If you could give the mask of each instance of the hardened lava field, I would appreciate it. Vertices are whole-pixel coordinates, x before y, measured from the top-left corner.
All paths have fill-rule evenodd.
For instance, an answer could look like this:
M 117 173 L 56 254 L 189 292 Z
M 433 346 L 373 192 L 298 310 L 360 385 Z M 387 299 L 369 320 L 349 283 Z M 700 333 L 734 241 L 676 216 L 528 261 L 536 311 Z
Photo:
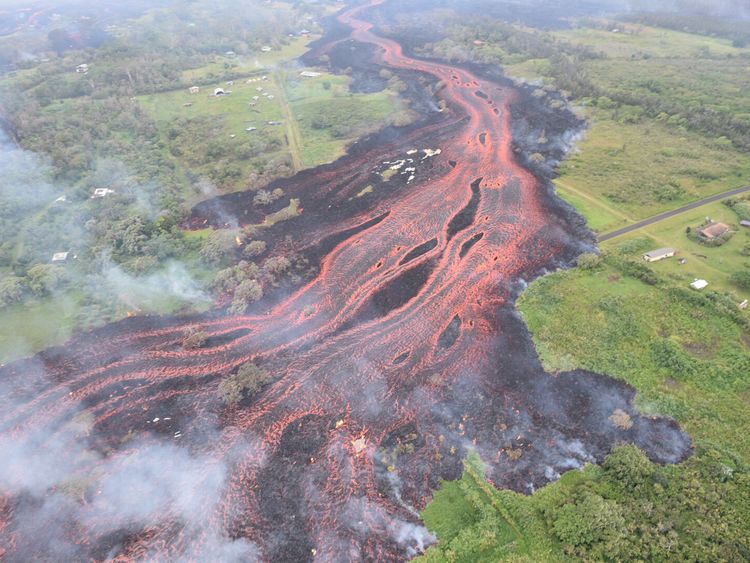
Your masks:
M 545 374 L 513 302 L 522 281 L 571 261 L 589 241 L 575 218 L 553 195 L 546 182 L 521 165 L 513 124 L 528 103 L 528 93 L 478 72 L 407 56 L 398 42 L 376 35 L 366 17 L 377 1 L 343 11 L 337 23 L 349 33 L 318 45 L 315 52 L 341 56 L 342 46 L 369 49 L 372 66 L 438 82 L 447 108 L 398 133 L 383 134 L 360 144 L 338 162 L 298 174 L 284 185 L 304 202 L 304 214 L 271 232 L 291 236 L 317 266 L 317 273 L 293 292 L 263 302 L 244 317 L 221 312 L 189 317 L 135 317 L 77 337 L 72 342 L 0 369 L 0 448 L 14 464 L 4 472 L 7 489 L 0 492 L 0 558 L 8 561 L 173 559 L 293 561 L 404 560 L 435 542 L 417 516 L 443 478 L 459 478 L 463 459 L 473 448 L 488 466 L 488 477 L 495 485 L 528 492 L 586 461 L 600 460 L 619 441 L 635 442 L 658 462 L 676 462 L 690 454 L 690 440 L 673 421 L 640 416 L 631 405 L 635 390 L 606 376 L 583 372 Z M 274 382 L 235 406 L 224 405 L 216 393 L 220 379 L 250 360 L 271 372 Z M 191 221 L 221 226 L 228 216 L 242 220 L 251 195 L 235 194 L 198 205 Z M 399 172 L 371 198 L 355 198 L 376 170 L 394 165 Z M 207 332 L 207 345 L 190 351 L 181 346 L 186 328 Z M 619 408 L 630 424 L 617 426 L 611 417 Z

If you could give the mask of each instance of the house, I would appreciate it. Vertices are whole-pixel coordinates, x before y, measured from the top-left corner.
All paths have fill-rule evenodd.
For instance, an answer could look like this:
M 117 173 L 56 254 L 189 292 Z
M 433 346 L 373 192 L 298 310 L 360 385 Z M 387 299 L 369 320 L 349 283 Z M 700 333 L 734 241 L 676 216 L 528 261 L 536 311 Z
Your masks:
M 650 262 L 654 262 L 668 258 L 673 257 L 677 251 L 673 248 L 662 248 L 648 252 L 643 255 L 644 260 Z
M 249 127 L 245 129 L 245 131 L 250 132 L 256 131 L 257 129 L 257 127 Z
M 107 188 L 97 188 L 96 190 L 95 188 L 93 195 L 91 196 L 93 199 L 98 198 L 103 198 L 115 193 L 115 191 L 111 189 Z
M 322 76 L 320 72 L 306 71 L 302 71 L 299 76 L 311 78 Z
M 695 279 L 690 285 L 690 287 L 696 290 L 701 290 L 708 286 L 709 285 L 707 281 L 702 279 Z
M 217 96 L 222 96 L 226 94 L 225 90 L 222 88 L 216 88 L 213 95 L 219 97 Z
M 310 35 L 311 31 L 310 31 L 306 29 L 303 29 L 299 31 L 299 35 L 301 36 L 305 36 Z
M 189 93 L 192 94 L 198 94 L 200 91 L 200 87 L 196 86 L 193 86 L 189 88 Z
M 267 53 L 272 51 L 272 47 L 268 46 L 262 46 L 261 48 L 261 52 Z
M 56 262 L 63 262 L 67 261 L 70 252 L 58 252 L 54 253 L 51 260 L 53 263 Z
M 750 221 L 746 220 L 741 220 L 740 222 L 740 226 L 747 228 L 750 228 Z
M 89 70 L 89 65 L 87 64 L 81 64 L 76 67 L 76 73 L 86 74 Z
M 746 310 L 748 307 L 748 303 L 749 303 L 747 299 L 746 299 L 737 306 L 742 310 Z
M 230 50 L 225 52 L 225 56 L 231 58 L 236 56 L 236 54 L 234 51 Z
M 730 230 L 729 226 L 723 223 L 717 222 L 712 222 L 712 223 L 698 231 L 700 235 L 707 239 L 711 240 L 724 235 Z

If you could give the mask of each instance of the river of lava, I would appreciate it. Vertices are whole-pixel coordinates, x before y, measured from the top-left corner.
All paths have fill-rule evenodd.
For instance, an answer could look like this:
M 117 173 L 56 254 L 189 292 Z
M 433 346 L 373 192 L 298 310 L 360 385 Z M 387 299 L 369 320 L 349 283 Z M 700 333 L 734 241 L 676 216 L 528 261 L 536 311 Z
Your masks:
M 336 198 L 366 186 L 350 161 L 331 165 L 317 176 L 337 189 L 319 186 L 320 222 L 308 216 L 301 237 L 313 244 L 330 239 L 316 277 L 259 315 L 211 315 L 186 318 L 132 318 L 77 337 L 69 343 L 0 370 L 0 557 L 10 561 L 92 559 L 165 559 L 303 561 L 404 560 L 434 542 L 417 517 L 442 479 L 460 477 L 463 458 L 474 449 L 487 465 L 487 476 L 495 485 L 528 492 L 566 470 L 603 457 L 619 441 L 636 442 L 659 462 L 674 462 L 690 454 L 690 441 L 673 421 L 640 416 L 632 406 L 633 389 L 608 377 L 584 372 L 545 374 L 512 301 L 517 283 L 570 260 L 581 250 L 568 216 L 543 183 L 516 162 L 512 148 L 511 108 L 519 92 L 459 67 L 407 57 L 398 43 L 375 35 L 363 15 L 375 2 L 343 12 L 338 20 L 352 29 L 349 41 L 378 46 L 375 64 L 432 76 L 446 85 L 439 94 L 448 104 L 444 129 L 429 123 L 385 147 L 374 147 L 354 160 L 370 172 L 385 156 L 400 157 L 415 140 L 440 142 L 431 170 L 364 212 L 326 221 L 325 208 L 335 209 Z M 260 393 L 233 407 L 224 406 L 216 396 L 219 379 L 251 359 L 272 371 L 276 379 Z M 210 334 L 204 348 L 185 351 L 180 344 L 187 325 Z M 629 414 L 631 427 L 616 426 L 609 418 L 617 408 Z

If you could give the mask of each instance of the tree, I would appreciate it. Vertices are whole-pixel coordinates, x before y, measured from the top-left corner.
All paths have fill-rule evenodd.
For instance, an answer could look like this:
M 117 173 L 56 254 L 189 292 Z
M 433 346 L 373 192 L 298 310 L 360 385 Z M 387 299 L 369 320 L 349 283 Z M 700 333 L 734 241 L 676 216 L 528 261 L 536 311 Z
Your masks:
M 651 475 L 654 473 L 655 467 L 645 454 L 636 446 L 631 444 L 618 447 L 606 458 L 603 467 L 607 475 L 626 489 L 634 490 L 639 488 L 650 479 Z
M 240 314 L 244 312 L 250 304 L 257 301 L 263 297 L 263 291 L 262 287 L 258 281 L 253 279 L 249 279 L 241 282 L 235 291 L 234 299 L 230 308 L 230 311 L 235 314 Z
M 246 256 L 250 257 L 254 257 L 258 256 L 262 254 L 266 251 L 267 247 L 266 242 L 258 240 L 254 240 L 246 245 L 243 251 Z
M 235 233 L 224 230 L 215 230 L 206 239 L 200 251 L 201 258 L 207 263 L 211 265 L 218 265 L 233 253 L 235 242 Z
M 24 287 L 23 279 L 15 276 L 9 276 L 0 280 L 0 308 L 16 302 L 20 301 L 23 295 Z
M 242 400 L 244 396 L 255 394 L 264 386 L 272 381 L 271 375 L 265 370 L 259 367 L 252 362 L 248 362 L 241 365 L 237 372 L 228 376 L 219 383 L 218 390 L 219 396 L 227 403 L 231 405 L 238 403 Z
M 66 272 L 62 267 L 48 264 L 39 264 L 29 269 L 27 273 L 27 277 L 29 289 L 36 295 L 40 296 L 48 293 L 60 286 L 66 277 Z
M 553 530 L 561 542 L 575 548 L 583 548 L 591 546 L 596 543 L 615 538 L 621 533 L 625 523 L 620 507 L 613 501 L 605 499 L 594 493 L 586 492 L 578 502 L 565 504 L 557 512 L 553 525 Z

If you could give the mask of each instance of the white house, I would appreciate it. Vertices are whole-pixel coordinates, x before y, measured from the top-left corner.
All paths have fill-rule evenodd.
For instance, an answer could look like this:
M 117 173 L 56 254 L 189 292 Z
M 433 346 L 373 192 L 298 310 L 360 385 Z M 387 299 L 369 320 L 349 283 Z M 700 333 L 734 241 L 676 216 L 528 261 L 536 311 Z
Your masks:
M 321 72 L 307 71 L 301 71 L 300 76 L 304 77 L 313 78 L 321 76 Z
M 196 94 L 200 92 L 200 88 L 197 86 L 193 86 L 189 88 L 189 93 L 192 94 Z
M 649 262 L 653 262 L 665 259 L 674 256 L 676 252 L 674 248 L 663 248 L 651 251 L 644 254 L 643 259 Z

